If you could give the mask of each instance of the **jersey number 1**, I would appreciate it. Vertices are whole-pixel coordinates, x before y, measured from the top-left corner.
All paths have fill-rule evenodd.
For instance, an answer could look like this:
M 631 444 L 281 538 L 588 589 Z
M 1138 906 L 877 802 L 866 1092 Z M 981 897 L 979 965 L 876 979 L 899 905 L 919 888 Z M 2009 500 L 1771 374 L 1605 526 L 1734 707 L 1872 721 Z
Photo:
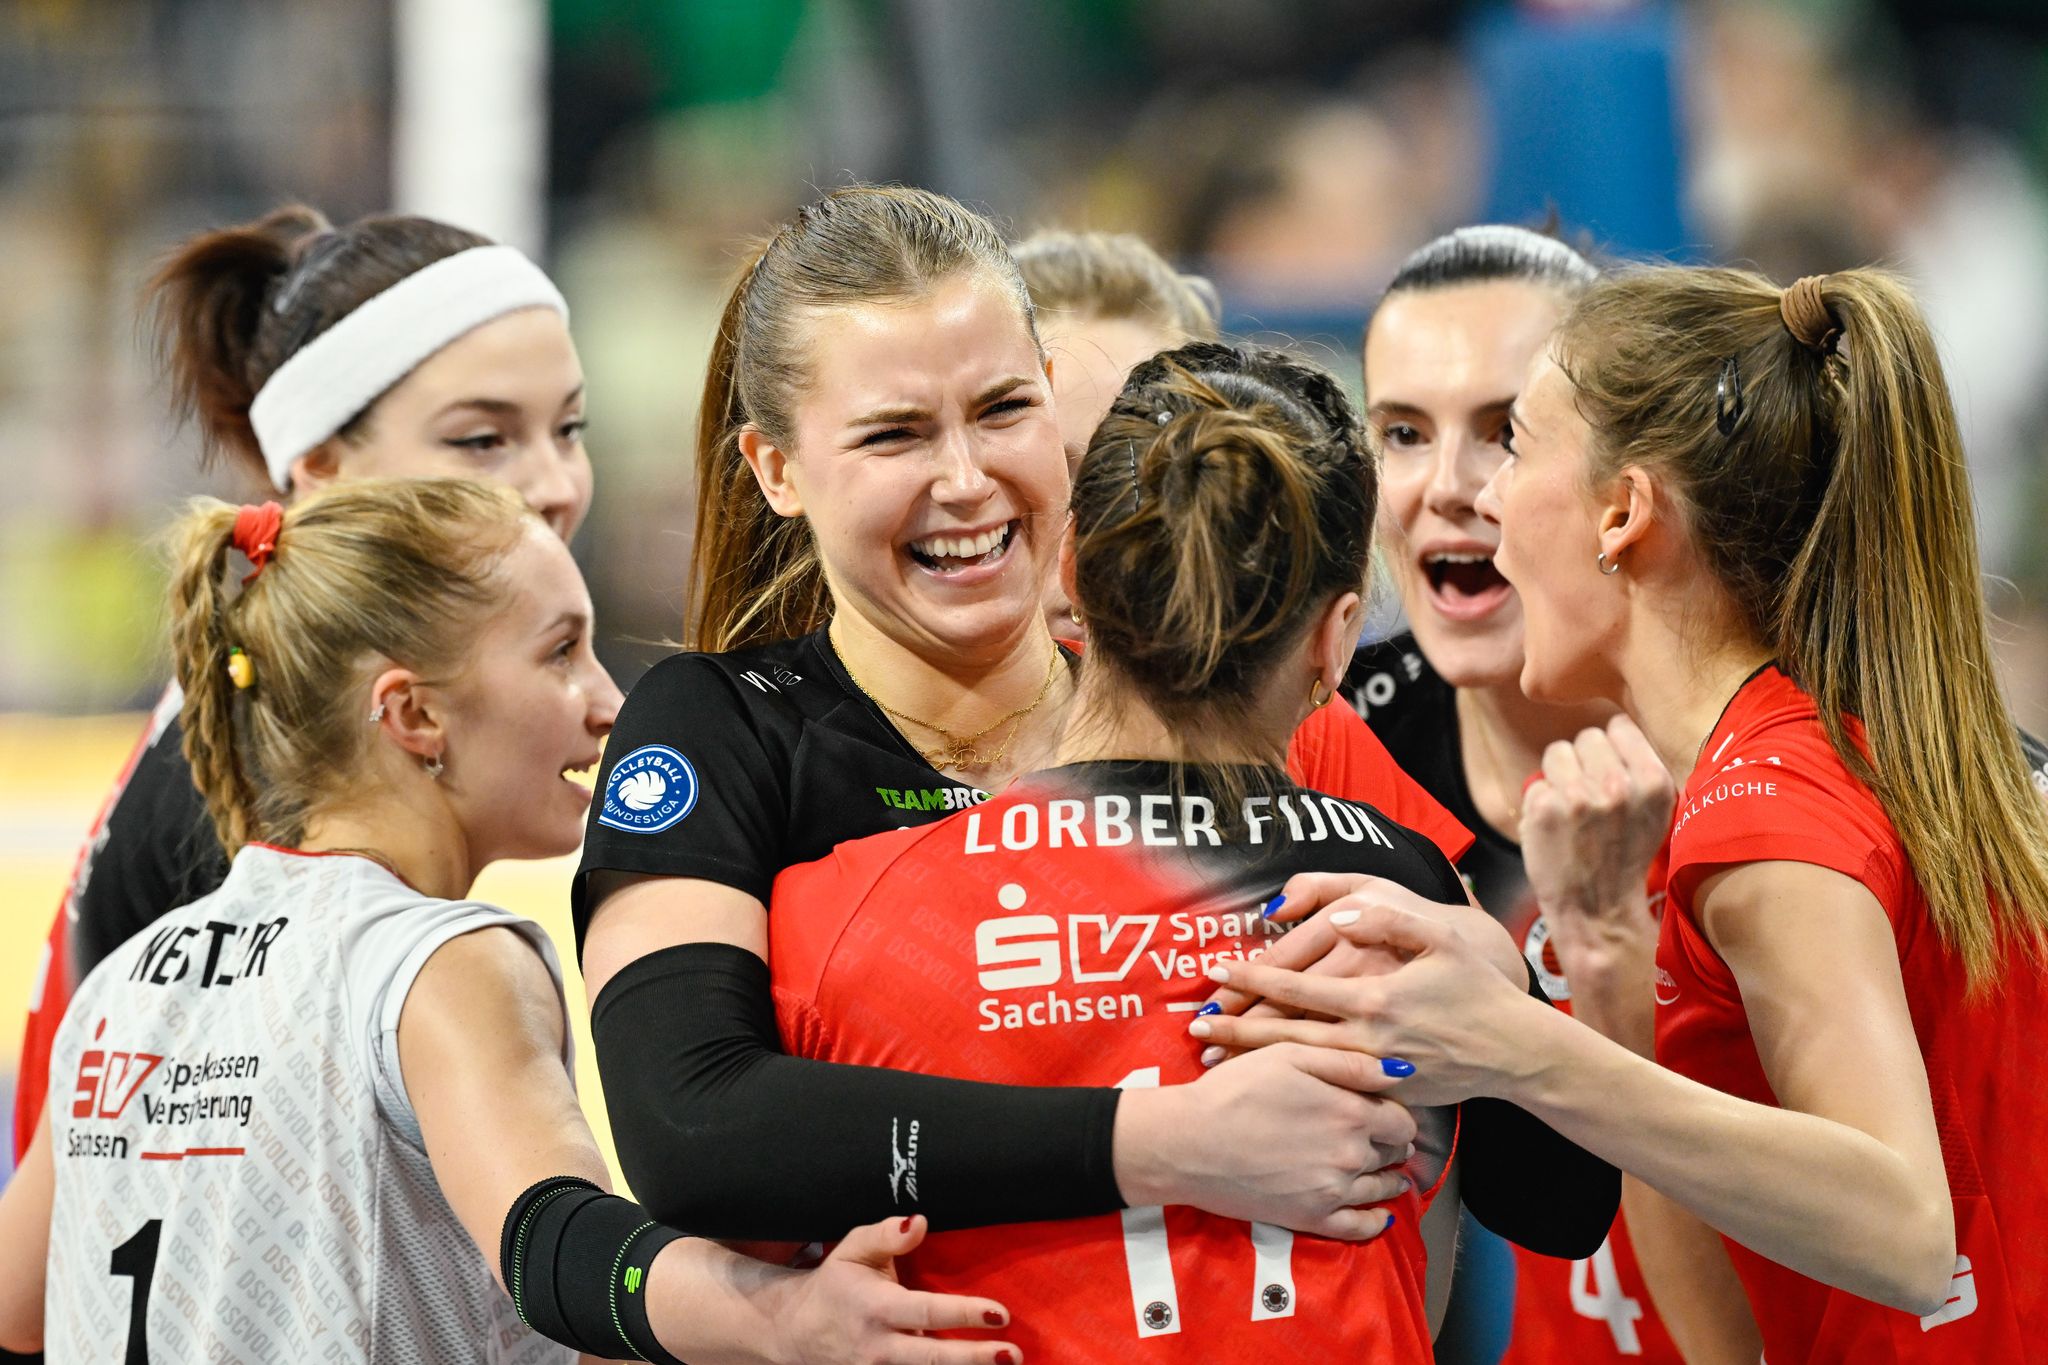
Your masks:
M 1143 1338 L 1179 1333 L 1180 1314 L 1162 1207 L 1151 1206 L 1127 1209 L 1121 1214 L 1124 1245 L 1138 1335 Z M 1255 1257 L 1255 1268 L 1250 1318 L 1255 1321 L 1294 1316 L 1296 1294 L 1292 1268 L 1293 1232 L 1279 1227 L 1255 1222 L 1248 1224 Z M 1160 1067 L 1136 1069 L 1117 1083 L 1117 1089 L 1158 1088 L 1160 1081 Z
M 135 1281 L 131 1295 L 128 1338 L 122 1365 L 150 1365 L 146 1336 L 146 1323 L 148 1304 L 159 1247 L 161 1219 L 153 1219 L 144 1224 L 129 1240 L 113 1250 L 110 1259 L 110 1274 L 117 1277 L 130 1277 Z

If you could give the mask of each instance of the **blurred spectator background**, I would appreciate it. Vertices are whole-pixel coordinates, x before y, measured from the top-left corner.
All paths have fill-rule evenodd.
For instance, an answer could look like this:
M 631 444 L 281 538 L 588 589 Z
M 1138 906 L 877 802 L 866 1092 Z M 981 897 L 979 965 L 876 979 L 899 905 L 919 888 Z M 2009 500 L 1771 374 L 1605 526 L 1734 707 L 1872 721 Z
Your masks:
M 1256 0 L 6 0 L 0 7 L 0 858 L 6 941 L 40 942 L 59 883 L 7 881 L 9 855 L 64 867 L 138 723 L 53 721 L 146 706 L 163 685 L 154 533 L 190 491 L 259 494 L 201 473 L 190 433 L 173 429 L 137 322 L 138 289 L 156 256 L 186 234 L 300 197 L 341 221 L 386 206 L 434 212 L 537 250 L 570 296 L 589 386 L 597 506 L 576 547 L 596 593 L 607 660 L 625 685 L 679 632 L 691 526 L 693 412 L 713 325 L 743 239 L 825 189 L 855 178 L 919 182 L 979 204 L 1022 233 L 1046 225 L 1137 231 L 1220 286 L 1229 330 L 1304 344 L 1357 384 L 1357 347 L 1370 302 L 1403 254 L 1445 228 L 1480 219 L 1543 222 L 1616 256 L 1753 263 L 1780 280 L 1871 261 L 1892 263 L 1913 278 L 1945 350 L 1975 471 L 1984 550 L 2021 720 L 2048 730 L 2048 555 L 2041 536 L 2048 332 L 2048 6 L 2037 0 Z M 0 973 L 0 1044 L 22 997 Z

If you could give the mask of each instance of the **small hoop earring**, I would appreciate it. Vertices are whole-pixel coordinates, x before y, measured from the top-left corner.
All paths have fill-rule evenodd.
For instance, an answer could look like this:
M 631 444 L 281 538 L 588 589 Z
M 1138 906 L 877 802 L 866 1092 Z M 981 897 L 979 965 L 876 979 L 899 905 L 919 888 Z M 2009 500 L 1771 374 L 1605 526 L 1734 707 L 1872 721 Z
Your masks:
M 1320 677 L 1313 680 L 1310 700 L 1312 709 L 1319 709 L 1330 701 L 1334 693 L 1325 690 Z
M 379 724 L 386 714 L 386 708 L 384 702 L 379 702 L 373 707 L 368 716 L 368 723 L 374 725 Z
M 1610 576 L 1618 572 L 1621 566 L 1617 560 L 1610 564 L 1604 551 L 1595 556 L 1603 575 Z
M 442 775 L 445 769 L 444 758 L 438 754 L 423 762 L 423 769 L 430 780 L 438 780 Z

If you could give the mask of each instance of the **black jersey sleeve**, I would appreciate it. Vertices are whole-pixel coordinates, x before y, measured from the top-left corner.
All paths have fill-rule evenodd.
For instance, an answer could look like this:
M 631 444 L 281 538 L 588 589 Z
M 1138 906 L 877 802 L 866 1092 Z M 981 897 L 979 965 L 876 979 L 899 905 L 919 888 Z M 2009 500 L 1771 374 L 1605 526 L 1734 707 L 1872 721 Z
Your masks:
M 93 848 L 88 849 L 71 897 L 75 920 L 68 933 L 75 982 L 80 980 L 121 944 L 162 915 L 212 892 L 225 879 L 228 863 L 182 751 L 182 729 L 174 718 L 138 755 L 134 769 L 107 814 Z
M 592 1006 L 592 1031 L 621 1168 L 653 1216 L 698 1235 L 804 1241 L 835 1239 L 862 1222 L 921 1212 L 939 1229 L 1095 1215 L 1123 1208 L 1114 1173 L 1113 1134 L 1119 1091 L 1103 1088 L 999 1085 L 787 1056 L 781 1051 L 768 970 L 758 956 L 729 944 L 699 943 L 662 949 L 630 964 L 609 981 Z M 891 1177 L 900 1127 L 917 1136 L 918 1179 L 901 1186 Z
M 1620 1171 L 1527 1111 L 1504 1100 L 1484 1097 L 1467 1100 L 1461 1107 L 1457 1157 L 1462 1202 L 1482 1225 L 1501 1237 L 1541 1254 L 1571 1259 L 1591 1257 L 1604 1242 L 1620 1206 Z M 1467 897 L 1461 880 L 1433 843 L 1403 828 L 1401 832 L 1430 867 L 1444 903 L 1463 903 Z
M 748 696 L 745 674 L 735 676 L 705 654 L 682 654 L 667 659 L 649 671 L 628 695 L 609 738 L 587 825 L 583 855 L 572 886 L 572 917 L 579 954 L 592 910 L 588 891 L 591 875 L 598 871 L 703 879 L 731 886 L 768 903 L 775 874 L 784 866 L 793 754 L 782 752 L 791 737 L 774 723 L 772 690 Z

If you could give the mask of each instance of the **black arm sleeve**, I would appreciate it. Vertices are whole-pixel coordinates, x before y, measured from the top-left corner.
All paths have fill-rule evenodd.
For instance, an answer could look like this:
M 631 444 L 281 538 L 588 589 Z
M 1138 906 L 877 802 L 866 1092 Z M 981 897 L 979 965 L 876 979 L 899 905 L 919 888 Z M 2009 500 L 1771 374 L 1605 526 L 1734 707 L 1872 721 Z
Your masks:
M 1508 1240 L 1540 1254 L 1576 1260 L 1592 1256 L 1606 1238 L 1620 1207 L 1620 1172 L 1522 1108 L 1496 1098 L 1475 1098 L 1462 1104 L 1458 1153 L 1461 1201 L 1484 1227 Z M 1531 972 L 1529 993 L 1546 1004 L 1550 1003 Z
M 1117 1090 L 996 1085 L 790 1057 L 781 1051 L 766 964 L 743 948 L 706 942 L 664 949 L 632 963 L 606 984 L 593 1007 L 592 1032 L 621 1168 L 650 1215 L 688 1232 L 715 1237 L 799 1241 L 836 1239 L 860 1223 L 922 1212 L 940 1229 L 1095 1215 L 1123 1208 L 1112 1165 Z
M 225 878 L 228 864 L 182 751 L 182 730 L 173 719 L 142 752 L 108 813 L 74 892 L 75 921 L 67 935 L 75 981 L 81 981 L 99 962 L 156 919 L 215 890 Z

